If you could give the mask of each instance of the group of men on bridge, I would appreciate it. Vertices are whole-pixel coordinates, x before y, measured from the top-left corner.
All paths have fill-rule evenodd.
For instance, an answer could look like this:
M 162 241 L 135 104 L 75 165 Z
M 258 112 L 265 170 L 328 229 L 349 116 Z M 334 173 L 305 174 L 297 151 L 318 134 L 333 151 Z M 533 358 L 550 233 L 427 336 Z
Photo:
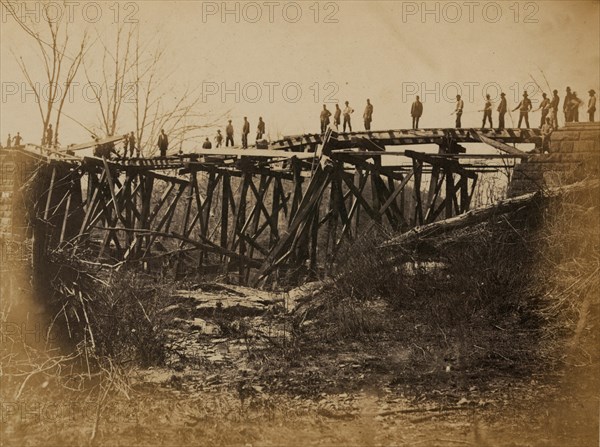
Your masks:
M 553 90 L 552 98 L 548 98 L 547 93 L 542 93 L 542 100 L 537 108 L 533 110 L 532 102 L 527 92 L 523 92 L 523 98 L 512 111 L 519 111 L 518 128 L 524 123 L 526 128 L 530 128 L 529 113 L 541 111 L 540 123 L 539 127 L 542 131 L 545 147 L 549 145 L 550 136 L 554 130 L 558 128 L 558 113 L 560 102 L 560 98 L 557 90 Z M 347 129 L 352 133 L 352 123 L 351 116 L 355 111 L 346 100 L 344 110 L 336 103 L 334 113 L 329 112 L 325 103 L 320 114 L 320 129 L 323 134 L 331 123 L 331 116 L 336 130 L 342 125 L 345 133 Z M 573 122 L 579 122 L 579 110 L 583 102 L 571 88 L 567 86 L 562 108 L 566 123 Z M 134 151 L 139 158 L 141 152 L 136 140 L 136 136 L 133 131 L 123 136 L 124 146 L 123 158 L 133 157 Z M 418 130 L 424 107 L 418 95 L 411 106 L 412 128 Z M 493 105 L 490 95 L 487 93 L 483 109 L 478 111 L 483 112 L 482 129 L 489 123 L 489 127 L 493 129 L 493 121 L 492 117 Z M 508 110 L 506 96 L 503 91 L 500 95 L 500 101 L 496 109 L 498 113 L 498 130 L 505 129 L 505 115 Z M 58 134 L 53 131 L 52 124 L 48 124 L 44 132 L 42 146 L 58 147 Z M 268 143 L 264 138 L 266 131 L 266 124 L 260 116 L 257 125 L 256 144 L 258 148 L 268 148 Z M 464 110 L 464 100 L 457 94 L 454 112 L 456 129 L 462 127 L 461 121 Z M 588 120 L 594 123 L 597 99 L 595 91 L 590 89 L 587 107 Z M 169 146 L 169 139 L 163 128 L 156 143 L 161 157 L 166 157 Z M 373 117 L 373 104 L 367 98 L 363 116 L 364 127 L 366 131 L 370 130 Z M 241 136 L 243 150 L 248 148 L 248 136 L 250 132 L 250 124 L 247 117 L 244 117 Z M 234 128 L 231 119 L 225 129 L 225 147 L 234 146 Z M 16 136 L 8 135 L 6 148 L 22 146 L 23 139 L 18 131 Z M 219 128 L 214 139 L 217 149 L 223 146 L 223 136 Z M 212 149 L 212 144 L 209 138 L 205 138 L 202 149 Z M 113 146 L 111 153 L 117 154 Z
M 248 136 L 250 133 L 250 124 L 247 117 L 243 118 L 241 139 L 242 141 L 242 149 L 248 149 Z M 225 129 L 225 146 L 227 147 L 235 145 L 234 140 L 234 128 L 231 120 L 228 120 L 228 123 Z M 257 145 L 259 145 L 263 142 L 266 131 L 266 125 L 262 117 L 259 117 L 256 138 Z M 216 148 L 222 147 L 223 141 L 223 137 L 220 128 L 214 138 Z M 212 143 L 208 137 L 203 141 L 202 149 L 212 149 Z
M 338 104 L 335 105 L 335 110 L 333 114 L 333 124 L 338 131 L 343 118 L 343 133 L 348 129 L 352 133 L 352 127 L 351 116 L 354 112 L 354 109 L 350 106 L 349 101 L 345 101 L 345 108 L 342 110 Z M 370 99 L 367 99 L 363 117 L 364 127 L 367 131 L 371 129 L 371 124 L 373 116 L 373 106 L 370 101 Z M 330 118 L 332 114 L 327 108 L 327 104 L 324 104 L 320 116 L 320 123 L 321 133 L 324 133 L 331 122 Z
M 542 100 L 535 110 L 527 92 L 523 92 L 523 98 L 512 111 L 519 111 L 518 129 L 524 123 L 526 128 L 530 128 L 529 119 L 529 113 L 541 111 L 539 129 L 543 127 L 548 116 L 553 129 L 558 129 L 558 112 L 560 101 L 557 90 L 554 90 L 552 98 L 548 98 L 546 93 L 542 93 Z M 563 107 L 566 122 L 579 122 L 579 109 L 584 102 L 567 86 Z M 337 103 L 333 115 L 333 124 L 338 131 L 343 116 L 343 133 L 347 129 L 352 132 L 351 116 L 354 111 L 347 100 L 343 111 Z M 419 129 L 419 121 L 423 114 L 424 105 L 417 95 L 415 100 L 411 105 L 412 129 Z M 493 129 L 493 121 L 492 117 L 493 105 L 490 95 L 487 93 L 483 109 L 478 111 L 483 112 L 482 129 L 489 123 L 489 127 Z M 508 111 L 506 96 L 503 91 L 500 95 L 500 101 L 497 107 L 498 117 L 498 130 L 505 129 L 505 116 Z M 462 128 L 462 117 L 464 110 L 464 102 L 460 95 L 456 95 L 455 110 L 451 114 L 455 115 L 455 128 Z M 365 131 L 370 131 L 373 115 L 373 106 L 368 98 L 363 116 Z M 320 129 L 323 134 L 331 122 L 330 118 L 332 114 L 324 103 L 320 116 Z M 589 96 L 587 110 L 589 121 L 594 122 L 596 107 L 596 98 L 594 90 L 589 90 Z
M 533 106 L 527 92 L 523 92 L 523 98 L 512 111 L 519 111 L 518 129 L 524 122 L 526 128 L 530 128 L 529 119 L 529 113 L 541 110 L 540 129 L 549 121 L 553 129 L 558 129 L 558 113 L 560 101 L 557 90 L 553 90 L 552 99 L 548 98 L 546 93 L 542 93 L 542 100 L 537 109 L 533 110 Z M 577 97 L 576 92 L 571 92 L 571 88 L 567 86 L 563 107 L 565 122 L 579 122 L 579 109 L 584 102 Z M 483 113 L 482 130 L 489 121 L 489 127 L 493 129 L 492 112 L 493 105 L 489 94 L 487 93 L 483 109 L 479 111 Z M 505 92 L 501 92 L 500 101 L 497 108 L 498 116 L 498 130 L 505 129 L 505 115 L 508 110 Z M 589 122 L 594 122 L 596 107 L 596 100 L 595 91 L 590 89 L 587 110 Z M 464 108 L 464 101 L 457 94 L 455 109 L 452 113 L 456 115 L 455 128 L 462 127 L 461 119 Z M 413 118 L 413 130 L 418 127 L 418 119 L 422 113 L 422 106 L 418 95 L 411 111 Z M 416 115 L 414 111 L 418 104 L 417 110 Z M 417 117 L 415 126 L 415 116 Z

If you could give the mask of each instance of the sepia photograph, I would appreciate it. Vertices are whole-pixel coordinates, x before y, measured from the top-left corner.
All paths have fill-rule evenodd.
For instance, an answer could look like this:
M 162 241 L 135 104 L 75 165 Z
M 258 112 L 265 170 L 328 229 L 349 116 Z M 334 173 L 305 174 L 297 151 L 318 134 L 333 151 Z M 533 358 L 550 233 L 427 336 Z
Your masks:
M 600 14 L 600 0 L 404 1 L 400 0 L 276 1 L 130 0 L 0 0 L 0 447 L 199 447 L 600 447 Z

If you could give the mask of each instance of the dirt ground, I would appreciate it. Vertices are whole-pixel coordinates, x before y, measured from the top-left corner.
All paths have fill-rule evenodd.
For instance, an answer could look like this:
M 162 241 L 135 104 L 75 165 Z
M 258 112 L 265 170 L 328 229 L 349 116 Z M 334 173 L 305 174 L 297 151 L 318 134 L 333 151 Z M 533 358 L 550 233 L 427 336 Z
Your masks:
M 489 338 L 478 341 L 481 345 L 457 346 L 451 340 L 443 350 L 435 351 L 440 334 L 432 334 L 431 344 L 418 345 L 409 334 L 430 329 L 415 327 L 410 315 L 394 314 L 395 327 L 352 340 L 323 336 L 324 327 L 305 321 L 305 337 L 294 340 L 285 296 L 256 293 L 250 305 L 243 297 L 249 290 L 231 287 L 182 293 L 168 311 L 172 313 L 173 324 L 169 330 L 169 358 L 164 368 L 128 368 L 122 373 L 127 385 L 113 386 L 103 393 L 89 383 L 83 391 L 69 391 L 49 378 L 32 377 L 17 401 L 3 398 L 1 446 L 141 445 L 264 446 L 459 446 L 598 446 L 598 366 L 547 362 L 514 353 L 526 349 L 533 334 L 525 332 L 512 339 L 513 346 L 506 347 L 501 328 L 489 328 Z M 478 350 L 485 351 L 487 361 L 472 361 Z M 380 313 L 391 312 L 377 304 Z

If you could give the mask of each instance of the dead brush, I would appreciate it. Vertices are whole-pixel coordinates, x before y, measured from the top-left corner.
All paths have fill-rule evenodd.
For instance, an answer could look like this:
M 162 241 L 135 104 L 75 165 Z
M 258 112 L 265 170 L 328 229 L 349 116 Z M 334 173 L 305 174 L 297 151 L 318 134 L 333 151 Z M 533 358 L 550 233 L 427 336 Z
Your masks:
M 583 366 L 596 364 L 600 359 L 598 331 L 590 328 L 597 328 L 600 321 L 600 301 L 598 293 L 600 286 L 600 215 L 598 209 L 599 189 L 594 189 L 570 199 L 553 201 L 545 211 L 545 230 L 539 237 L 537 241 L 541 254 L 538 275 L 532 285 L 542 297 L 541 316 L 548 322 L 544 337 L 549 350 L 548 355 L 558 359 L 567 354 L 567 361 Z M 566 338 L 570 339 L 568 345 L 558 344 L 563 349 L 556 349 L 557 342 Z
M 139 364 L 143 366 L 162 363 L 165 358 L 165 345 L 166 341 L 164 330 L 167 324 L 166 317 L 159 311 L 170 303 L 166 302 L 171 285 L 164 282 L 155 282 L 152 277 L 131 271 L 122 272 L 110 271 L 97 272 L 91 269 L 89 265 L 79 259 L 65 258 L 59 250 L 50 253 L 49 289 L 50 293 L 46 300 L 53 316 L 53 329 L 58 332 L 60 340 L 65 340 L 71 347 L 76 346 L 88 356 L 108 357 L 117 362 Z

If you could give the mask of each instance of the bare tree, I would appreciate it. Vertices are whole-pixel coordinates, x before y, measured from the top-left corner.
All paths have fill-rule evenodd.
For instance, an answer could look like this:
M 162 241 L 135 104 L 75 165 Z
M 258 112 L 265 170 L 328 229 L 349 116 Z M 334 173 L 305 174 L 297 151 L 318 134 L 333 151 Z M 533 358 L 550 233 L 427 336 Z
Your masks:
M 199 111 L 202 96 L 198 91 L 188 86 L 181 94 L 174 93 L 176 89 L 165 89 L 171 74 L 161 75 L 160 69 L 165 65 L 165 47 L 157 46 L 156 48 L 147 59 L 141 58 L 141 49 L 138 31 L 135 53 L 135 62 L 133 88 L 135 111 L 134 109 L 137 133 L 137 140 L 141 147 L 145 147 L 145 154 L 150 156 L 156 153 L 157 149 L 156 144 L 160 132 L 163 128 L 169 136 L 171 147 L 181 145 L 187 141 L 198 141 L 199 134 L 209 128 L 215 127 L 228 112 L 216 116 L 208 111 Z M 167 97 L 174 97 L 174 102 L 167 101 Z
M 63 23 L 62 18 L 54 20 L 45 15 L 42 30 L 36 30 L 34 24 L 30 25 L 21 19 L 9 2 L 1 1 L 21 28 L 36 41 L 43 64 L 45 79 L 43 83 L 37 82 L 33 75 L 32 65 L 28 65 L 21 56 L 14 55 L 27 82 L 34 93 L 42 123 L 41 143 L 50 145 L 56 142 L 56 136 L 54 141 L 46 141 L 46 131 L 54 119 L 54 136 L 58 135 L 62 113 L 69 91 L 83 60 L 88 42 L 88 35 L 85 31 L 82 36 L 74 45 L 70 45 L 71 40 L 67 20 Z
M 139 27 L 135 25 L 128 28 L 119 27 L 113 41 L 107 44 L 107 37 L 97 36 L 102 46 L 102 66 L 92 70 L 89 64 L 83 64 L 89 84 L 94 86 L 94 94 L 100 113 L 100 126 L 108 136 L 127 132 L 127 123 L 134 122 L 136 138 L 139 147 L 143 149 L 144 155 L 153 155 L 156 151 L 156 143 L 161 129 L 165 130 L 169 136 L 171 147 L 180 145 L 187 141 L 195 141 L 206 129 L 214 126 L 224 116 L 211 116 L 210 112 L 200 110 L 202 96 L 189 86 L 180 93 L 176 92 L 179 88 L 170 86 L 169 81 L 174 71 L 169 73 L 164 69 L 170 65 L 165 62 L 166 51 L 163 46 L 155 43 L 152 39 L 140 40 Z M 100 79 L 94 79 L 95 74 Z
M 84 69 L 88 85 L 90 85 L 100 112 L 102 127 L 107 136 L 113 136 L 117 130 L 121 109 L 127 98 L 129 86 L 128 81 L 129 72 L 135 64 L 131 59 L 131 40 L 134 34 L 134 28 L 125 31 L 123 24 L 117 30 L 114 48 L 109 47 L 99 35 L 98 41 L 103 45 L 102 61 L 100 69 L 102 75 L 97 82 L 90 75 L 90 65 L 84 61 Z

